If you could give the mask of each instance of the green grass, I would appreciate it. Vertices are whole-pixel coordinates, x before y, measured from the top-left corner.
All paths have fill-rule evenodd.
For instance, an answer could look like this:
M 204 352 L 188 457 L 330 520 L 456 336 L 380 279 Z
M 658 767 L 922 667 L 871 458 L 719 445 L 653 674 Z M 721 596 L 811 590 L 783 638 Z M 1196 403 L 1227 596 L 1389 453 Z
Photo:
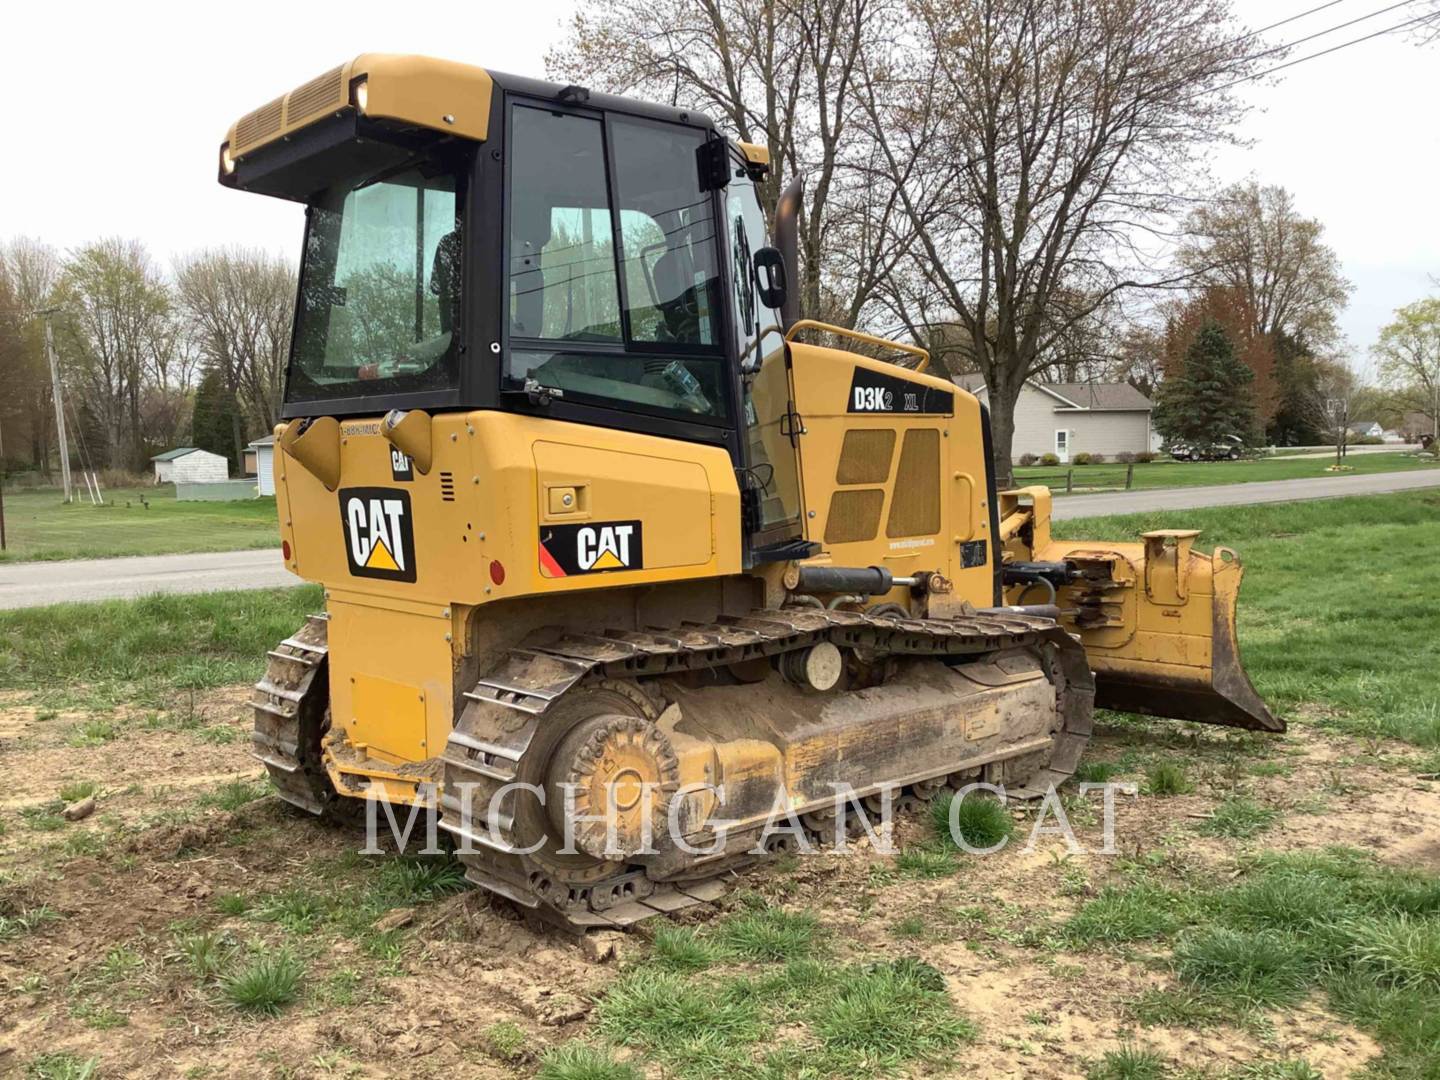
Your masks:
M 150 597 L 0 612 L 0 688 L 35 691 L 39 701 L 104 708 L 127 704 L 174 709 L 182 692 L 254 681 L 263 670 L 266 652 L 324 604 L 318 587 Z M 71 734 L 79 746 L 95 745 L 120 732 L 108 721 L 90 721 Z
M 1325 471 L 1326 466 L 1333 464 L 1333 458 L 1280 458 L 1196 463 L 1161 461 L 1133 466 L 1132 490 L 1148 490 L 1333 476 Z M 1107 462 L 1101 465 L 1016 468 L 1014 472 L 1017 486 L 1035 483 L 1049 485 L 1058 493 L 1064 493 L 1064 471 L 1073 468 L 1073 483 L 1076 489 L 1115 489 L 1124 487 L 1126 465 Z M 1351 455 L 1346 462 L 1354 471 L 1348 475 L 1359 475 L 1420 470 L 1437 467 L 1433 457 L 1398 452 Z
M 94 1057 L 83 1059 L 66 1052 L 40 1054 L 31 1060 L 26 1067 L 25 1076 L 30 1080 L 92 1080 L 99 1075 L 99 1058 Z
M 818 918 L 807 912 L 793 913 L 775 907 L 728 918 L 715 933 L 715 940 L 720 948 L 731 955 L 747 959 L 770 962 L 791 960 L 810 955 L 820 933 Z
M 983 792 L 972 792 L 957 801 L 957 793 L 944 792 L 931 803 L 931 820 L 932 830 L 937 838 L 958 845 L 961 838 L 973 849 L 985 850 L 1004 844 L 1016 833 L 1016 824 L 1009 811 L 1003 803 Z M 955 811 L 952 830 L 952 806 Z
M 201 796 L 199 801 L 202 806 L 213 807 L 228 811 L 234 811 L 269 794 L 271 789 L 268 783 L 237 778 L 226 782 Z
M 59 914 L 47 906 L 42 905 L 37 907 L 27 908 L 11 913 L 0 913 L 0 943 L 4 942 L 30 932 L 43 924 L 60 918 Z
M 1161 1080 L 1171 1072 L 1166 1059 L 1156 1051 L 1126 1043 L 1120 1049 L 1106 1053 L 1100 1061 L 1086 1072 L 1086 1080 Z
M 609 1053 L 577 1041 L 572 1041 L 550 1049 L 542 1057 L 536 1080 L 642 1080 L 641 1073 L 630 1065 L 617 1062 Z
M 1145 529 L 1186 527 L 1201 528 L 1200 549 L 1222 544 L 1237 549 L 1247 568 L 1238 615 L 1243 660 L 1262 696 L 1281 714 L 1364 736 L 1390 736 L 1427 748 L 1440 748 L 1440 690 L 1433 675 L 1440 662 L 1440 538 L 1440 492 L 1425 490 L 1411 493 L 1267 505 L 1203 509 L 1057 521 L 1054 533 L 1063 538 L 1132 539 Z
M 294 953 L 286 948 L 256 948 L 245 962 L 224 976 L 220 982 L 221 991 L 230 1004 L 240 1011 L 270 1016 L 277 1015 L 298 997 L 305 966 Z
M 0 561 L 47 560 L 236 550 L 279 546 L 275 498 L 266 497 L 226 503 L 176 502 L 172 486 L 152 488 L 106 491 L 106 506 L 92 506 L 87 499 L 66 505 L 57 489 L 5 492 L 8 551 L 0 554 Z
M 64 785 L 59 790 L 59 798 L 68 804 L 79 802 L 95 794 L 98 789 L 97 783 L 93 781 L 79 781 Z
M 1267 1010 L 1291 1007 L 1323 990 L 1331 1010 L 1371 1031 L 1383 1046 L 1383 1058 L 1368 1065 L 1365 1076 L 1405 1078 L 1435 1077 L 1435 1047 L 1440 1045 L 1440 876 L 1386 867 L 1352 848 L 1292 853 L 1267 853 L 1241 862 L 1239 879 L 1222 886 L 1169 891 L 1143 880 L 1105 893 L 1081 908 L 1062 928 L 1060 940 L 1075 948 L 1121 941 L 1172 939 L 1174 985 L 1145 990 L 1130 1005 L 1133 1016 L 1140 1024 L 1208 1028 L 1235 1025 L 1261 1032 Z M 1261 1062 L 1236 1077 L 1306 1078 L 1315 1075 L 1304 1061 Z
M 1188 793 L 1194 790 L 1194 786 L 1189 780 L 1183 765 L 1172 762 L 1159 762 L 1147 770 L 1144 790 L 1146 794 L 1165 797 Z
M 1200 831 L 1213 836 L 1240 839 L 1252 837 L 1269 828 L 1279 818 L 1279 811 L 1259 804 L 1244 796 L 1234 796 L 1223 800 L 1216 808 L 1211 817 L 1200 823 Z

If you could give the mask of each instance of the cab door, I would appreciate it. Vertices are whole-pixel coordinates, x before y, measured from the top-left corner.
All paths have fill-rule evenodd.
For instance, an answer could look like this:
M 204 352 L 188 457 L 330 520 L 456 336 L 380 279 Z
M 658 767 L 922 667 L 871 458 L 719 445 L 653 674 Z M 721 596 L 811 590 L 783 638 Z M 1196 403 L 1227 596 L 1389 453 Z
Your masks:
M 753 265 L 753 254 L 767 243 L 764 217 L 753 181 L 743 167 L 737 168 L 726 190 L 726 210 L 722 239 L 729 256 L 734 295 L 731 299 L 740 354 L 742 396 L 748 451 L 747 482 L 758 500 L 758 517 L 750 539 L 752 550 L 801 537 L 803 529 L 802 505 L 793 401 L 780 311 L 762 304 Z

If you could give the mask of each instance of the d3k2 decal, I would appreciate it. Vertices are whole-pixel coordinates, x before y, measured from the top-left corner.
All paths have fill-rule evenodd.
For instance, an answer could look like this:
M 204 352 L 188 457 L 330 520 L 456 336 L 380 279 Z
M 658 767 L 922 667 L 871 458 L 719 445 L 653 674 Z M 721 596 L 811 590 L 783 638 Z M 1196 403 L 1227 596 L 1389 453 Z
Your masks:
M 639 569 L 644 566 L 642 524 L 639 520 L 542 526 L 539 535 L 539 559 L 542 576 L 554 578 L 582 574 Z
M 339 503 L 349 570 L 351 575 L 414 583 L 416 578 L 413 526 L 409 493 L 398 489 L 365 487 L 339 490 Z
M 857 366 L 853 373 L 847 409 L 849 413 L 878 413 L 953 414 L 953 393 L 902 378 Z

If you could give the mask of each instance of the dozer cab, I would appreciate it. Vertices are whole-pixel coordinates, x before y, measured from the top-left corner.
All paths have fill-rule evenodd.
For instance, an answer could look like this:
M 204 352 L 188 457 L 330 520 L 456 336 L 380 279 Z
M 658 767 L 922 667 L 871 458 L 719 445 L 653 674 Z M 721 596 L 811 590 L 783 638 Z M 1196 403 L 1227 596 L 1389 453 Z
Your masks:
M 797 840 L 766 827 L 778 812 L 822 838 L 889 792 L 912 802 L 979 779 L 1031 797 L 1072 775 L 1090 732 L 1093 704 L 1225 725 L 1280 730 L 1239 666 L 1233 615 L 1241 568 L 1231 552 L 1196 553 L 1191 532 L 1149 533 L 1132 544 L 1052 541 L 1046 489 L 996 492 L 985 406 L 948 380 L 929 373 L 924 349 L 798 318 L 795 301 L 798 183 L 781 197 L 771 242 L 756 187 L 770 168 L 766 149 L 727 140 L 704 115 L 433 59 L 375 54 L 338 66 L 236 122 L 220 150 L 220 183 L 306 206 L 296 319 L 274 466 L 283 559 L 291 572 L 325 587 L 325 610 L 275 647 L 255 692 L 254 748 L 285 800 L 317 814 L 346 813 L 369 799 L 436 808 L 473 882 L 571 927 L 622 925 L 716 896 L 721 875 Z

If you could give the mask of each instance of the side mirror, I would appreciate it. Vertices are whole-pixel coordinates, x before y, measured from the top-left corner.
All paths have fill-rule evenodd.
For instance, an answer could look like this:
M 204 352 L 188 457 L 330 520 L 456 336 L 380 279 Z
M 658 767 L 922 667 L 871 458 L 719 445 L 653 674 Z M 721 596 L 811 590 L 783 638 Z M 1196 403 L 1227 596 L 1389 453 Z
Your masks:
M 762 247 L 755 252 L 753 258 L 758 293 L 762 306 L 773 309 L 779 309 L 785 305 L 788 294 L 788 285 L 784 260 L 779 250 L 773 247 Z

